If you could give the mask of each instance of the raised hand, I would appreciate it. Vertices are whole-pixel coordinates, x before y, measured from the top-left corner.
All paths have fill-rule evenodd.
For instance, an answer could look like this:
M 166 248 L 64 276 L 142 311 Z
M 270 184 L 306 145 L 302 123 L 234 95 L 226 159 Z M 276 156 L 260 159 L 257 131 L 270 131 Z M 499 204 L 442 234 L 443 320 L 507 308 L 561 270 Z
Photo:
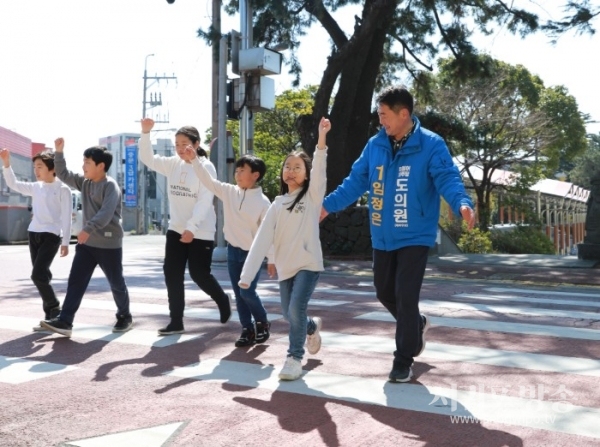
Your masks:
M 64 143 L 64 138 L 58 137 L 60 138 L 55 139 L 54 144 L 56 152 L 62 152 L 64 151 L 64 147 L 65 141 Z
M 152 129 L 154 126 L 155 122 L 150 118 L 142 118 L 141 123 L 142 133 L 149 133 Z
M 2 159 L 5 168 L 10 166 L 10 153 L 8 149 L 4 148 L 3 148 L 1 149 L 0 150 L 0 159 Z
M 324 134 L 328 133 L 331 129 L 331 124 L 330 120 L 324 117 L 322 117 L 320 121 L 318 129 L 319 133 L 320 134 Z
M 319 124 L 318 129 L 318 136 L 317 149 L 322 150 L 326 149 L 326 135 L 331 129 L 331 123 L 329 119 L 322 117 Z
M 187 145 L 181 155 L 181 158 L 185 161 L 191 162 L 193 159 L 197 157 L 197 153 L 195 149 L 194 149 L 192 145 Z

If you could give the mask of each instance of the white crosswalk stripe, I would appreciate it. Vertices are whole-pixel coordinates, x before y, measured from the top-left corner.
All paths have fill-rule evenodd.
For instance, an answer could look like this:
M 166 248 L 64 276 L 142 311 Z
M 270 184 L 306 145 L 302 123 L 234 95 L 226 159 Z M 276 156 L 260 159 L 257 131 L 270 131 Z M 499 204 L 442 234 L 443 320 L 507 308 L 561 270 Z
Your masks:
M 561 338 L 571 338 L 575 339 L 600 341 L 600 331 L 593 329 L 571 327 L 550 325 L 525 323 L 517 323 L 489 320 L 485 320 L 429 316 L 433 325 L 461 329 L 468 329 L 492 332 L 498 332 L 544 336 Z M 356 317 L 356 319 L 393 322 L 394 318 L 387 312 L 376 311 L 363 314 Z
M 203 334 L 199 333 L 189 334 L 179 334 L 164 336 L 159 336 L 156 331 L 143 330 L 134 328 L 128 332 L 122 333 L 112 333 L 112 326 L 97 325 L 93 325 L 81 323 L 75 323 L 73 330 L 72 338 L 81 338 L 89 340 L 96 340 L 117 343 L 132 344 L 151 347 L 166 347 L 174 344 L 181 343 L 201 337 Z M 23 332 L 31 332 L 31 328 L 39 323 L 39 320 L 29 318 L 15 317 L 9 317 L 0 315 L 0 329 L 5 329 Z

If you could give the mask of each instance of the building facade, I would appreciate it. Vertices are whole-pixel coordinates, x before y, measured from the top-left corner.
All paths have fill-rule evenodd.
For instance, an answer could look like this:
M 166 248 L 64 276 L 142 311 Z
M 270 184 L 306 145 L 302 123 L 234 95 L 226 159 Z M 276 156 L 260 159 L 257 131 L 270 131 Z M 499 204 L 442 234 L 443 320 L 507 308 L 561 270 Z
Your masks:
M 11 243 L 27 241 L 29 236 L 27 230 L 31 220 L 31 198 L 9 189 L 3 175 L 0 175 L 0 243 Z M 17 179 L 21 181 L 35 181 L 33 169 L 32 157 L 46 148 L 44 144 L 32 142 L 29 138 L 0 126 L 0 148 L 9 148 L 11 155 L 11 166 Z

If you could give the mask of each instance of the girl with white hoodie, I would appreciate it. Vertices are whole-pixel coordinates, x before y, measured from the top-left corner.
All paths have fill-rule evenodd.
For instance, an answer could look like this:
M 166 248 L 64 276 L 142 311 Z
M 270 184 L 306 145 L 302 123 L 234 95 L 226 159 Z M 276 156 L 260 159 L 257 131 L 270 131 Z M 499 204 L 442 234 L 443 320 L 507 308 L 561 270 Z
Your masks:
M 192 146 L 211 175 L 216 178 L 216 169 L 206 157 L 206 152 L 200 146 L 200 138 L 198 130 L 191 126 L 184 126 L 177 131 L 175 137 L 177 155 L 168 157 L 154 154 L 150 139 L 150 132 L 154 125 L 154 120 L 147 118 L 141 120 L 142 135 L 138 143 L 140 160 L 149 168 L 167 177 L 170 219 L 166 239 L 165 258 L 163 267 L 168 296 L 171 322 L 164 328 L 159 329 L 158 334 L 163 335 L 184 333 L 183 319 L 185 304 L 184 279 L 186 263 L 193 281 L 218 304 L 221 323 L 226 323 L 231 317 L 230 299 L 211 272 L 211 266 L 216 226 L 216 216 L 213 204 L 213 194 L 201 184 L 195 173 L 191 163 L 183 158 L 186 146 Z
M 319 124 L 319 135 L 313 161 L 306 153 L 300 151 L 291 153 L 284 161 L 280 177 L 281 185 L 281 195 L 275 198 L 264 219 L 253 242 L 243 268 L 239 284 L 241 288 L 247 288 L 252 281 L 270 247 L 274 245 L 274 262 L 278 276 L 283 317 L 290 322 L 288 354 L 284 365 L 278 376 L 282 380 L 297 380 L 302 374 L 301 362 L 304 354 L 304 343 L 306 339 L 308 353 L 315 354 L 319 351 L 321 344 L 320 330 L 323 322 L 319 317 L 309 318 L 307 312 L 308 303 L 315 288 L 320 274 L 324 269 L 319 233 L 319 221 L 321 208 L 326 189 L 326 134 L 332 128 L 329 119 L 322 118 Z

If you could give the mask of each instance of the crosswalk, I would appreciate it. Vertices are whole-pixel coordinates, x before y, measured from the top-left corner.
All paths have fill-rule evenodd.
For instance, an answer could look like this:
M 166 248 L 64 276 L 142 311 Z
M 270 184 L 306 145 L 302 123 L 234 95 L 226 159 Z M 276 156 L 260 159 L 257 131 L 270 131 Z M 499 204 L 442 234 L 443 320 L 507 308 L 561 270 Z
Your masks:
M 580 387 L 592 384 L 600 375 L 599 347 L 600 293 L 545 290 L 537 288 L 483 287 L 476 290 L 458 291 L 449 296 L 426 295 L 421 302 L 421 310 L 428 315 L 433 326 L 424 353 L 415 361 L 435 367 L 472 371 L 470 382 L 463 377 L 447 383 L 430 382 L 427 373 L 418 378 L 418 382 L 400 385 L 387 383 L 386 378 L 327 372 L 316 369 L 305 370 L 301 381 L 281 382 L 277 379 L 278 365 L 268 365 L 234 359 L 206 358 L 163 372 L 164 377 L 210 383 L 225 383 L 271 392 L 279 392 L 453 417 L 460 423 L 469 422 L 503 424 L 578 436 L 599 441 L 600 397 L 587 397 L 581 405 L 569 396 L 585 394 Z M 327 285 L 318 287 L 310 304 L 311 311 L 323 316 L 325 322 L 341 320 L 338 312 L 344 310 L 344 320 L 323 331 L 323 363 L 327 362 L 327 352 L 360 361 L 361 353 L 379 354 L 389 360 L 394 349 L 394 319 L 377 304 L 372 284 L 362 281 L 346 287 Z M 112 334 L 111 326 L 91 324 L 75 321 L 72 339 L 150 348 L 166 352 L 176 346 L 187 346 L 204 339 L 210 330 L 160 337 L 154 328 L 145 323 L 124 334 Z M 12 356 L 0 347 L 0 383 L 16 387 L 48 379 L 51 375 L 72 374 L 86 365 L 70 365 Z M 141 302 L 134 297 L 156 297 L 157 291 L 139 284 L 130 289 L 133 317 L 143 321 L 147 318 L 169 315 L 165 301 Z M 187 301 L 186 320 L 214 323 L 219 319 L 218 309 L 207 296 Z M 0 335 L 4 339 L 23 336 L 38 322 L 35 318 L 0 314 Z M 258 290 L 268 308 L 271 321 L 281 320 L 276 281 L 263 281 Z M 92 294 L 82 301 L 81 312 L 93 311 L 108 315 L 114 312 L 114 304 L 105 294 L 97 297 Z M 485 383 L 502 383 L 504 373 L 508 382 L 517 383 L 515 377 L 527 378 L 520 392 L 496 392 Z M 269 343 L 283 353 L 287 346 L 287 335 L 275 332 Z M 38 298 L 23 299 L 23 303 L 33 309 L 39 307 Z M 362 329 L 376 324 L 377 334 L 368 334 Z M 570 352 L 578 343 L 590 348 Z M 231 293 L 228 281 L 220 281 L 226 291 Z M 546 393 L 538 396 L 541 385 L 547 388 Z M 154 430 L 164 439 L 164 429 Z M 461 333 L 469 335 L 461 343 Z M 60 337 L 47 333 L 43 337 Z M 173 425 L 177 430 L 183 421 Z

